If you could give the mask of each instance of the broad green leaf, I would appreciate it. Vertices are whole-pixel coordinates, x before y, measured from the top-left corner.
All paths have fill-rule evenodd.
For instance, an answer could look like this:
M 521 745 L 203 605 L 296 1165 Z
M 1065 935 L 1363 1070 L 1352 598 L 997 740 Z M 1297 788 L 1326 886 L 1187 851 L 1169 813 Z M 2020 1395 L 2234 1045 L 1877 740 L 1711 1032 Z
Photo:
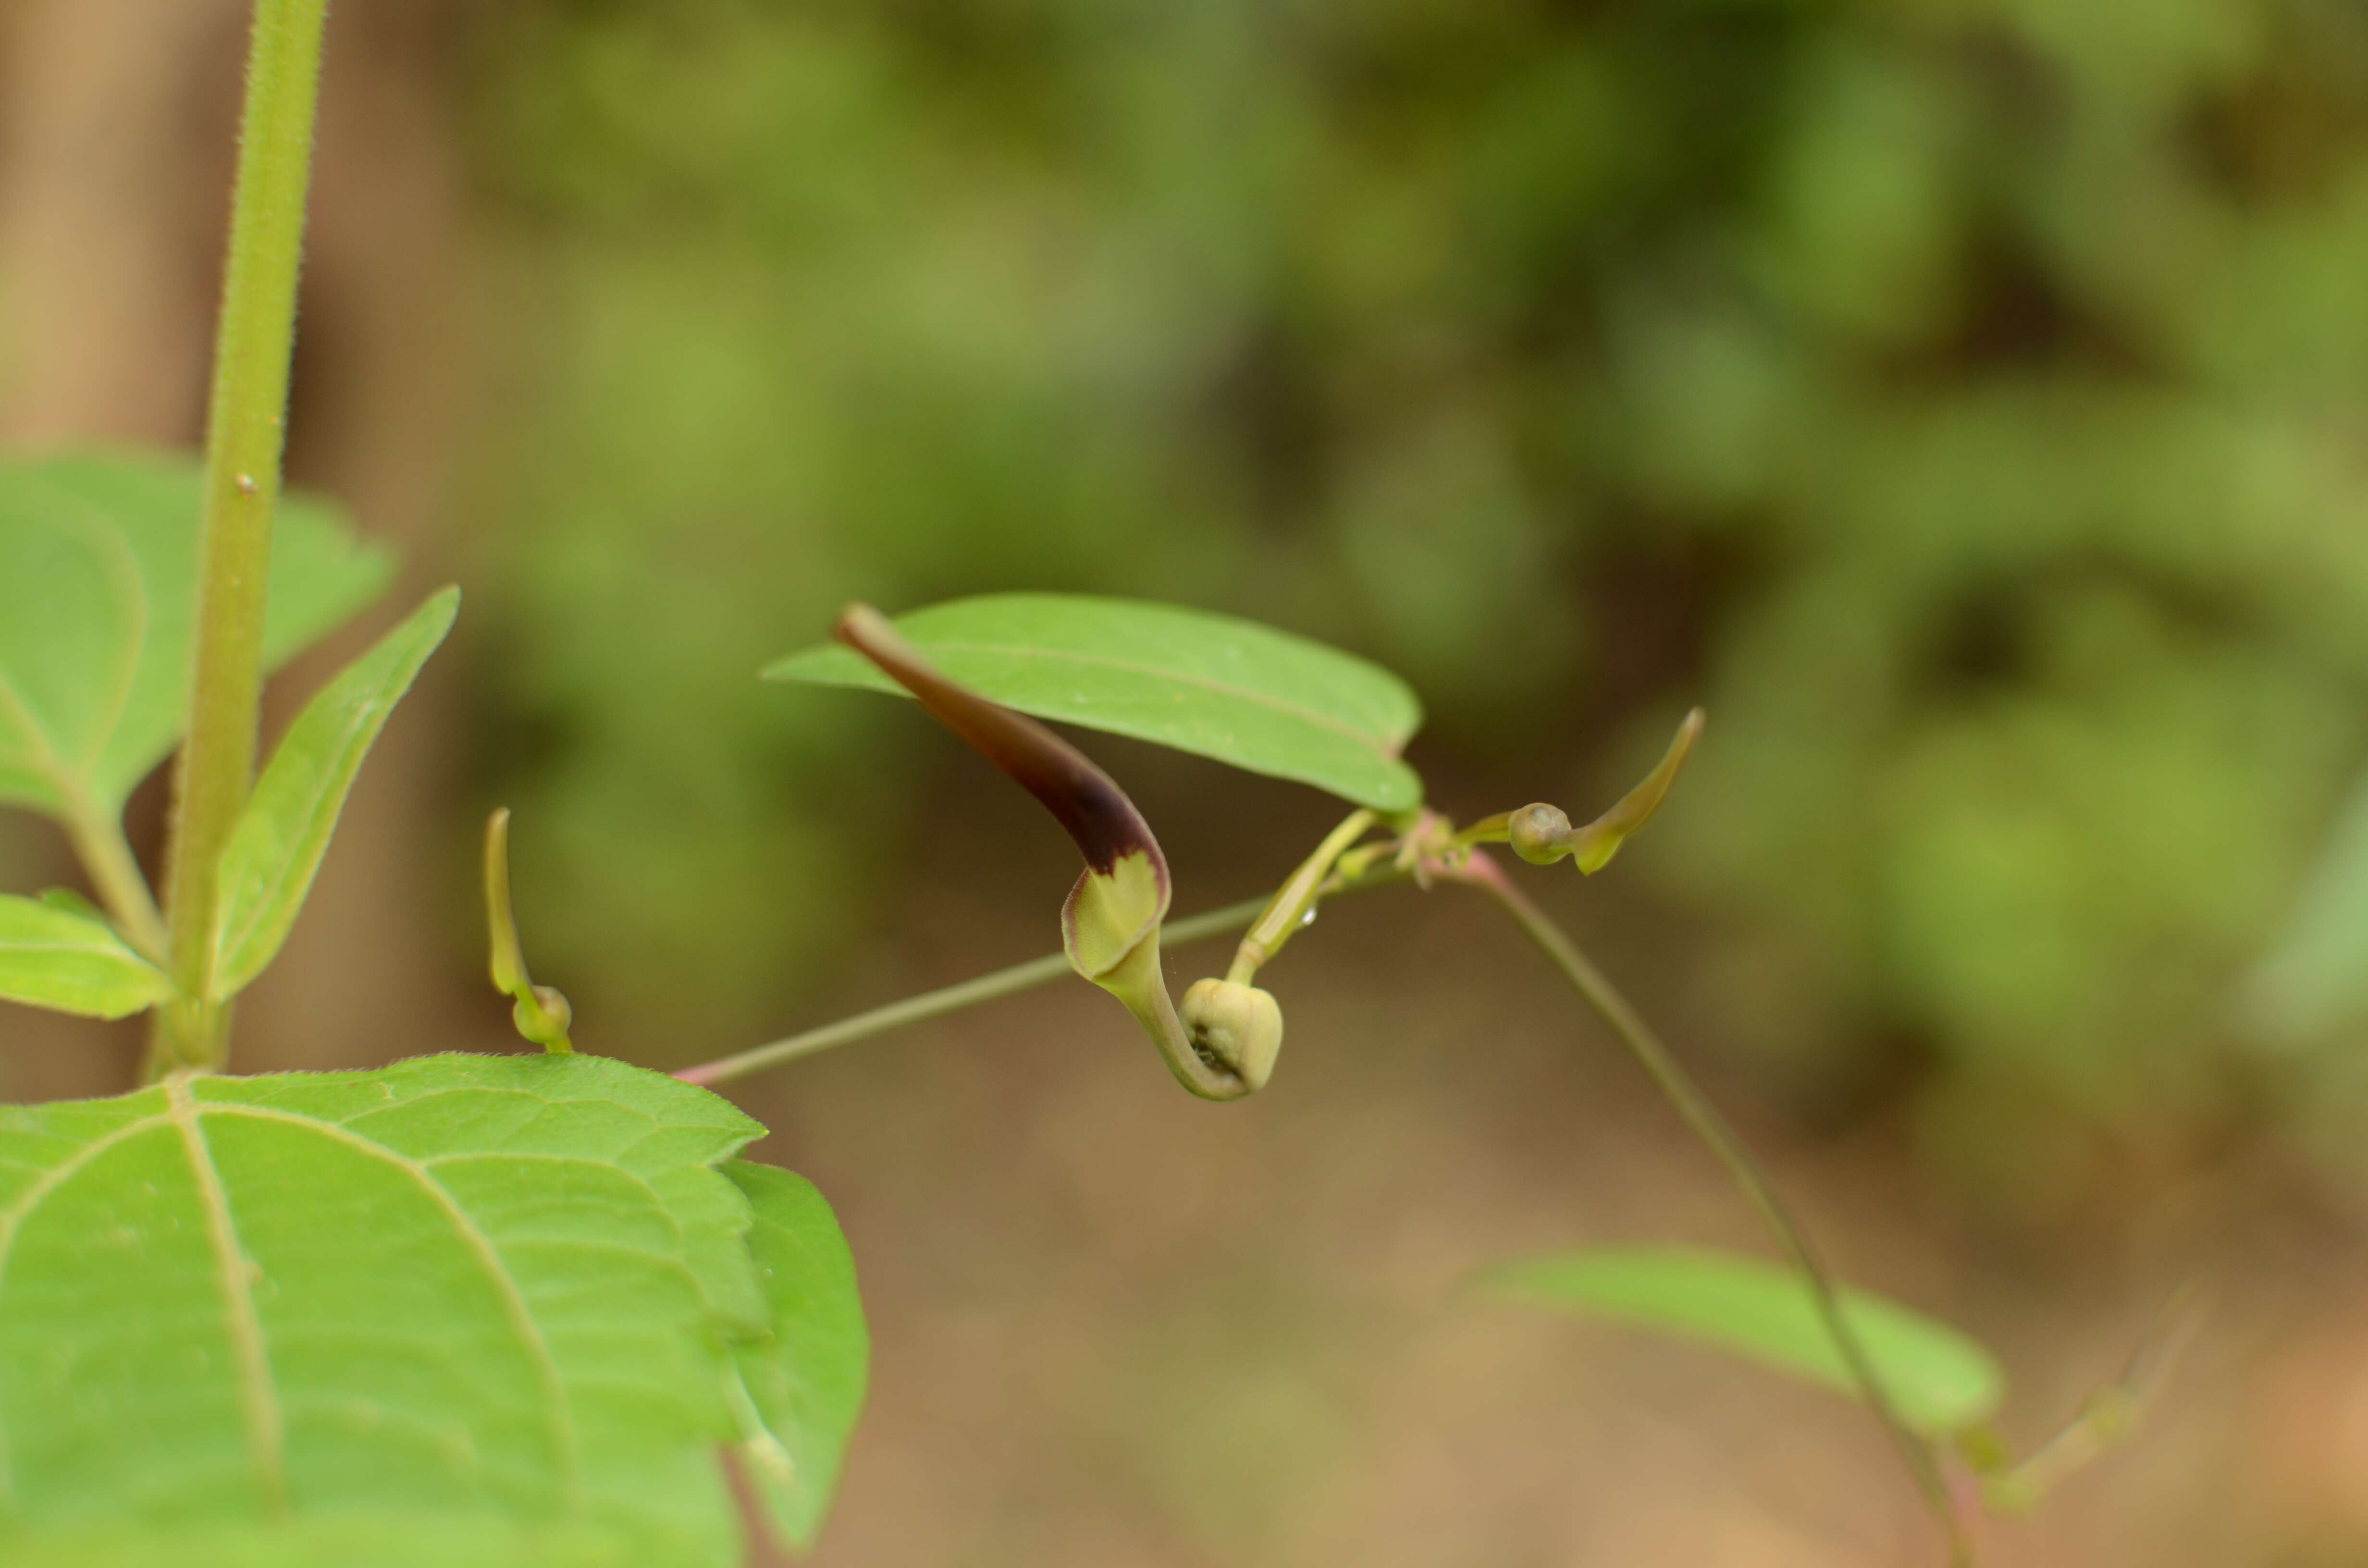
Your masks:
M 599 1057 L 438 1057 L 366 1073 L 179 1078 L 121 1098 L 0 1110 L 0 1562 L 104 1528 L 293 1525 L 327 1529 L 356 1515 L 406 1513 L 536 1528 L 607 1528 L 632 1540 L 636 1567 L 723 1568 L 738 1561 L 738 1526 L 717 1452 L 741 1435 L 728 1394 L 734 1341 L 774 1326 L 746 1242 L 750 1205 L 718 1165 L 762 1129 L 714 1096 Z
M 217 998 L 227 998 L 245 987 L 276 957 L 312 885 L 361 762 L 426 661 L 441 642 L 458 612 L 459 590 L 446 587 L 322 689 L 290 726 L 265 770 L 222 857 L 221 915 L 213 986 Z
M 1422 782 L 1398 757 L 1423 718 L 1418 699 L 1401 679 L 1375 665 L 1315 642 L 1238 619 L 1154 603 L 1063 595 L 1013 594 L 953 600 L 895 618 L 896 629 L 948 676 L 1008 707 L 1035 716 L 1161 744 L 1256 772 L 1302 781 L 1378 810 L 1402 811 L 1421 803 Z M 901 692 L 895 683 L 846 648 L 824 645 L 791 656 L 766 669 L 766 678 Z
M 82 915 L 96 922 L 108 923 L 108 917 L 102 908 L 82 894 L 71 889 L 53 887 L 40 891 L 35 896 L 38 901 L 50 907 Z
M 330 1517 L 279 1524 L 206 1523 L 162 1528 L 104 1528 L 34 1543 L 12 1543 L 7 1568 L 638 1568 L 633 1540 L 615 1528 L 583 1523 L 532 1527 L 482 1516 L 458 1519 L 393 1512 Z
M 723 1167 L 750 1200 L 757 1219 L 748 1240 L 771 1312 L 770 1332 L 735 1346 L 742 1405 L 744 1466 L 785 1540 L 801 1551 L 811 1545 L 827 1508 L 844 1453 L 863 1401 L 868 1374 L 869 1343 L 851 1255 L 828 1205 L 810 1183 L 788 1171 L 736 1160 Z
M 94 1017 L 118 1019 L 168 1000 L 173 988 L 162 971 L 130 947 L 104 919 L 47 900 L 0 894 L 0 999 Z
M 1486 1279 L 1497 1292 L 1526 1301 L 1569 1307 L 1707 1340 L 1789 1373 L 1854 1394 L 1857 1387 L 1817 1312 L 1814 1297 L 1797 1274 L 1781 1265 L 1748 1256 L 1683 1247 L 1625 1246 L 1592 1249 L 1525 1260 L 1492 1270 Z M 2003 1396 L 2003 1376 L 1991 1354 L 1963 1333 L 1883 1299 L 1852 1290 L 1844 1293 L 1843 1309 L 1907 1425 L 1928 1437 L 1945 1436 L 1986 1420 Z
M 133 788 L 177 743 L 188 688 L 201 484 L 198 465 L 183 459 L 124 452 L 0 466 L 0 800 L 63 816 L 111 821 Z M 358 542 L 336 512 L 317 503 L 285 499 L 277 515 L 264 653 L 273 667 L 346 620 L 383 589 L 393 567 L 386 552 Z

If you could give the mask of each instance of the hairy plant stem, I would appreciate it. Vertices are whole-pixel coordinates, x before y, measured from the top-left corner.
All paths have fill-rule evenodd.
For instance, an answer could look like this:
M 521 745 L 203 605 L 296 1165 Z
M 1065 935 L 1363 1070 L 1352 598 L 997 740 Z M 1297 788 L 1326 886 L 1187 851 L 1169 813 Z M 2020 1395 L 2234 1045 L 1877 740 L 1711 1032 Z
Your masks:
M 673 1075 L 692 1085 L 710 1085 L 740 1078 L 779 1064 L 1047 983 L 1075 973 L 1066 954 L 1055 953 L 930 992 L 924 993 L 723 1058 L 681 1070 Z M 1246 926 L 1267 907 L 1269 900 L 1261 897 L 1167 924 L 1161 931 L 1164 947 L 1229 933 Z
M 226 1007 L 211 999 L 221 858 L 252 788 L 259 720 L 263 635 L 273 515 L 279 493 L 297 291 L 326 0 L 256 0 L 208 426 L 196 645 L 187 741 L 178 755 L 165 878 L 169 963 L 178 999 L 159 1011 L 147 1064 L 151 1082 L 171 1071 L 220 1068 L 228 1054 Z
M 1476 888 L 1501 906 L 1612 1030 L 1686 1123 L 1730 1173 L 1809 1286 L 1816 1309 L 1868 1406 L 1880 1420 L 1946 1534 L 1952 1564 L 1970 1563 L 1971 1550 L 1932 1449 L 1907 1426 L 1843 1309 L 1838 1286 L 1778 1190 L 1737 1133 L 1638 1013 L 1557 924 L 1521 892 L 1486 851 L 1474 849 L 1462 861 L 1435 873 Z

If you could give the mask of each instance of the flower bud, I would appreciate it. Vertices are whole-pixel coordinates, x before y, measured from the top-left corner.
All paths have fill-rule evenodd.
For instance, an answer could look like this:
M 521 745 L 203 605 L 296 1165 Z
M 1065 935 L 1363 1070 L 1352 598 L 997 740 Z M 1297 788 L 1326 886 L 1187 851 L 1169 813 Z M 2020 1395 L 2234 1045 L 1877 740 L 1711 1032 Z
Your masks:
M 1570 853 L 1571 824 L 1565 811 L 1549 803 L 1533 803 L 1510 813 L 1507 823 L 1509 844 L 1517 855 L 1531 864 L 1549 865 Z
M 1062 910 L 1064 949 L 1077 974 L 1113 994 L 1136 1019 L 1178 1081 L 1191 1093 L 1212 1101 L 1235 1099 L 1258 1086 L 1212 1047 L 1201 1050 L 1182 1023 L 1166 987 L 1158 939 L 1170 896 L 1168 866 L 1148 824 L 1117 783 L 1074 746 L 1043 726 L 944 676 L 879 613 L 860 604 L 844 609 L 834 633 L 914 695 L 931 714 L 1040 801 L 1070 835 L 1087 863 Z M 1263 1057 L 1269 1070 L 1280 1040 L 1279 1011 Z
M 532 983 L 525 963 L 512 904 L 508 859 L 508 809 L 501 807 L 491 814 L 487 826 L 484 858 L 484 884 L 490 932 L 490 976 L 496 989 L 514 997 L 513 1023 L 521 1037 L 554 1054 L 571 1053 L 572 1006 L 558 990 Z
M 1272 1074 L 1283 1039 L 1283 1019 L 1278 1001 L 1270 993 L 1251 985 L 1208 977 L 1194 983 L 1183 995 L 1179 1010 L 1184 1028 L 1195 1051 L 1234 1074 L 1252 1092 L 1263 1086 Z
M 572 1021 L 572 1006 L 563 993 L 549 985 L 530 984 L 531 998 L 521 993 L 513 1007 L 513 1024 L 523 1039 L 549 1049 L 567 1049 Z

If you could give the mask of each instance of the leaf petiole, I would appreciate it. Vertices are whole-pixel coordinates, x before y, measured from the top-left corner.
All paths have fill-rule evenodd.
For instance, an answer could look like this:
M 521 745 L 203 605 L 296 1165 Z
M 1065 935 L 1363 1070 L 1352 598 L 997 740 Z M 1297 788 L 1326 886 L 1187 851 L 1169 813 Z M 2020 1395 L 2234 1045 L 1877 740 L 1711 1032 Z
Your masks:
M 70 798 L 66 824 L 70 840 L 103 904 L 128 944 L 151 961 L 165 964 L 170 937 L 162 914 L 120 824 L 97 812 L 78 796 Z

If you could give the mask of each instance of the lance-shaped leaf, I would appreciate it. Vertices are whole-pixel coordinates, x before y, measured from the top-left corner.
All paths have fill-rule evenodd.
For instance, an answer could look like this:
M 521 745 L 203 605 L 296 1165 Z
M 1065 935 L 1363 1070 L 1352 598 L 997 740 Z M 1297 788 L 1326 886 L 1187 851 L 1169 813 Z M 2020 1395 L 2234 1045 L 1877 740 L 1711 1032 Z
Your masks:
M 1196 1095 L 1212 1099 L 1235 1099 L 1257 1087 L 1237 1068 L 1190 1038 L 1166 989 L 1159 956 L 1160 928 L 1171 896 L 1167 864 L 1146 822 L 1122 790 L 1099 767 L 1045 727 L 966 688 L 937 671 L 876 609 L 855 604 L 841 614 L 835 634 L 916 698 L 931 714 L 1037 798 L 1069 834 L 1087 863 L 1063 907 L 1064 949 L 1076 972 L 1117 996 L 1145 1030 L 1179 1082 Z
M 278 954 L 307 895 L 363 760 L 426 661 L 441 642 L 457 615 L 459 590 L 448 587 L 428 599 L 418 610 L 325 686 L 290 726 L 251 796 L 221 862 L 222 912 L 212 988 L 217 1000 L 229 998 L 252 982 Z
M 122 453 L 0 466 L 0 799 L 83 824 L 112 820 L 137 782 L 165 756 L 178 738 L 188 696 L 202 488 L 199 467 L 177 458 Z M 316 503 L 283 499 L 277 514 L 263 653 L 274 667 L 347 619 L 383 589 L 393 569 L 386 552 L 359 543 L 334 512 Z
M 770 1320 L 768 1333 L 735 1344 L 735 1405 L 741 1417 L 744 1465 L 782 1540 L 801 1551 L 813 1543 L 836 1485 L 839 1464 L 863 1401 L 869 1365 L 869 1342 L 851 1256 L 832 1211 L 811 1183 L 787 1170 L 735 1160 L 723 1167 L 749 1200 L 756 1217 L 747 1243 L 763 1286 Z
M 94 1560 L 178 1567 L 177 1538 L 225 1542 L 218 1562 L 541 1562 L 488 1555 L 472 1542 L 584 1549 L 640 1568 L 726 1568 L 742 1561 L 739 1524 L 718 1456 L 745 1435 L 730 1395 L 743 1340 L 796 1366 L 803 1323 L 765 1289 L 749 1248 L 750 1204 L 723 1164 L 762 1129 L 722 1100 L 666 1077 L 596 1057 L 437 1057 L 364 1073 L 177 1078 L 123 1098 L 0 1109 L 0 1562 L 74 1562 L 76 1545 L 115 1533 L 121 1552 Z M 364 1545 L 349 1555 L 327 1543 L 391 1515 L 432 1524 L 451 1551 L 405 1560 Z M 835 1466 L 842 1424 L 815 1426 L 817 1475 Z M 844 1332 L 824 1344 L 820 1376 L 845 1355 Z
M 1160 744 L 1266 775 L 1303 781 L 1376 810 L 1406 811 L 1421 803 L 1422 782 L 1399 756 L 1423 718 L 1419 701 L 1406 683 L 1385 669 L 1330 647 L 1242 619 L 1166 605 L 1077 596 L 1014 593 L 962 599 L 907 613 L 895 620 L 896 630 L 946 676 L 1006 707 L 1035 716 Z M 766 678 L 895 691 L 900 682 L 842 650 L 825 646 L 792 654 L 766 670 Z
M 0 999 L 103 1018 L 125 1017 L 170 999 L 173 986 L 164 972 L 129 946 L 113 927 L 76 899 L 71 903 L 0 894 Z
M 1528 1259 L 1492 1270 L 1486 1279 L 1495 1291 L 1513 1298 L 1617 1318 L 1713 1343 L 1779 1369 L 1851 1394 L 1859 1392 L 1846 1360 L 1825 1326 L 1808 1285 L 1792 1269 L 1757 1258 L 1693 1248 L 1620 1245 Z M 1950 1326 L 1867 1292 L 1846 1290 L 1842 1308 L 1904 1421 L 1920 1435 L 1940 1437 L 1975 1426 L 1995 1412 L 2003 1396 L 2003 1376 L 1987 1350 Z

